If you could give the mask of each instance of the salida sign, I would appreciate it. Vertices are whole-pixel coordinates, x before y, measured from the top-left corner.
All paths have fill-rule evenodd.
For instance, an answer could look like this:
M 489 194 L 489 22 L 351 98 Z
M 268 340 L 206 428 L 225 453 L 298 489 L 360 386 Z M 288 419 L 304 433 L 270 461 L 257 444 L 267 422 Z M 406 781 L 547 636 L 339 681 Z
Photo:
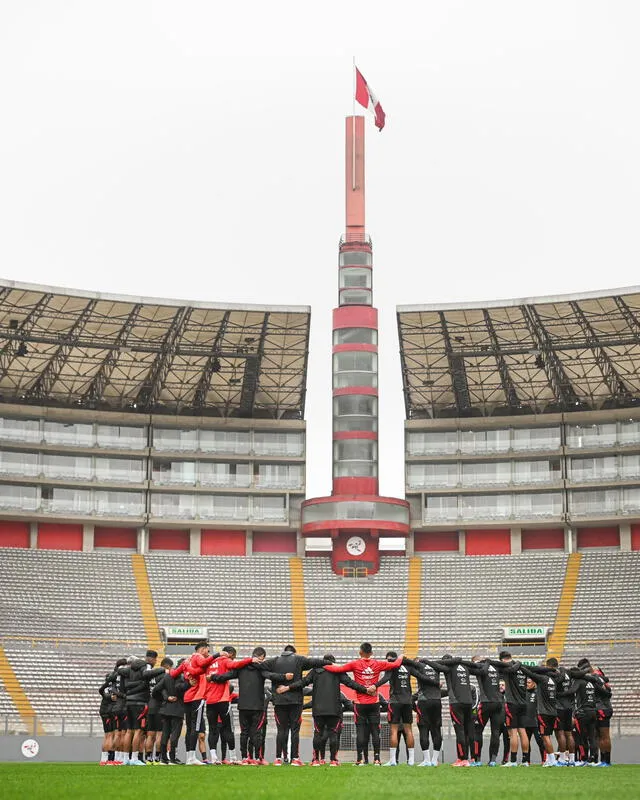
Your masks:
M 504 633 L 502 637 L 506 640 L 517 640 L 546 639 L 550 629 L 549 626 L 508 626 L 503 628 Z

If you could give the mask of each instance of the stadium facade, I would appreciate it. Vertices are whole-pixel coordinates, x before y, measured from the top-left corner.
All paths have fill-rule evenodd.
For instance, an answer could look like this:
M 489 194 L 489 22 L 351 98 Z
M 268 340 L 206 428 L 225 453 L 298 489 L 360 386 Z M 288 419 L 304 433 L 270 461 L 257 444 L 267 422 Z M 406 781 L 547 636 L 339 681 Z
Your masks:
M 308 308 L 229 306 L 94 294 L 5 282 L 0 285 L 0 400 L 0 546 L 74 550 L 117 549 L 189 551 L 193 555 L 246 555 L 255 552 L 297 553 L 300 504 L 305 492 L 305 426 L 303 422 L 310 313 Z
M 569 296 L 464 304 L 402 307 L 397 311 L 406 409 L 406 494 L 411 504 L 414 552 L 455 551 L 471 555 L 514 554 L 529 550 L 563 550 L 569 552 L 591 548 L 640 550 L 640 290 L 631 289 Z

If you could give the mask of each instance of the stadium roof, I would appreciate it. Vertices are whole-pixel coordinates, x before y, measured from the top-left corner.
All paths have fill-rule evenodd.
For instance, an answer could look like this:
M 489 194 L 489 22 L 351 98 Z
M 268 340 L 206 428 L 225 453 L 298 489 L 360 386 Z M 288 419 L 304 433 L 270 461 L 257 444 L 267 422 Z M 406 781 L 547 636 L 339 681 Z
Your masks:
M 310 307 L 229 305 L 93 293 L 0 280 L 0 402 L 44 404 L 147 412 L 300 419 L 304 413 L 310 318 Z
M 570 411 L 640 405 L 640 287 L 582 294 L 473 303 L 399 306 L 398 323 L 405 402 L 407 418 L 461 417 Z

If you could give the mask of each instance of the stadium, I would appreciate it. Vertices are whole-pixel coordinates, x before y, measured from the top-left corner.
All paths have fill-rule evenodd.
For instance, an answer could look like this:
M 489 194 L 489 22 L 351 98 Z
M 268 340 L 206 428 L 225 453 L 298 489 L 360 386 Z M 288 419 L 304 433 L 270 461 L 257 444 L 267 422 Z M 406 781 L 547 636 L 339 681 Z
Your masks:
M 308 454 L 306 408 L 311 326 L 311 306 L 237 304 L 123 295 L 0 279 L 0 763 L 10 796 L 23 797 L 34 783 L 40 796 L 137 797 L 143 792 L 197 792 L 208 782 L 229 797 L 259 796 L 423 794 L 436 797 L 537 796 L 550 791 L 574 798 L 610 789 L 610 780 L 589 767 L 612 767 L 617 792 L 634 796 L 640 725 L 640 288 L 473 302 L 401 305 L 396 308 L 398 373 L 404 408 L 404 494 L 396 498 L 380 494 L 379 406 L 385 387 L 378 372 L 379 326 L 374 297 L 374 248 L 365 223 L 365 118 L 354 114 L 345 118 L 345 226 L 337 247 L 337 298 L 326 355 L 331 364 L 331 493 L 309 497 L 307 478 L 315 466 Z M 374 109 L 376 127 L 384 127 L 384 112 L 357 69 L 356 89 Z M 514 772 L 454 768 L 534 766 Z M 160 770 L 164 766 L 211 766 L 209 770 Z

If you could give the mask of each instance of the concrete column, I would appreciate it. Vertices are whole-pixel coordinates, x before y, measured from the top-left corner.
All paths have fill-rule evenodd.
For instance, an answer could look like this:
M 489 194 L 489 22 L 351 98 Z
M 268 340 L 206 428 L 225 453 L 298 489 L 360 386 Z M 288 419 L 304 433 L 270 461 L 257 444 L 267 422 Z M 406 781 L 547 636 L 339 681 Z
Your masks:
M 521 554 L 522 550 L 522 541 L 521 528 L 515 527 L 510 529 L 510 546 L 512 555 Z
M 190 528 L 190 556 L 201 556 L 201 530 L 198 528 Z
M 414 544 L 414 540 L 413 533 L 410 533 L 405 539 L 405 551 L 406 557 L 412 557 L 415 555 Z
M 93 552 L 94 548 L 94 525 L 90 523 L 83 524 L 83 543 L 82 548 L 83 552 Z
M 30 541 L 29 546 L 32 550 L 37 548 L 38 526 L 38 522 L 30 522 Z
M 148 547 L 148 534 L 146 528 L 143 527 L 138 529 L 137 538 L 137 553 L 143 555 L 147 553 Z
M 466 534 L 464 530 L 459 530 L 458 533 L 459 549 L 459 553 L 463 555 L 465 554 L 466 546 Z
M 253 555 L 253 530 L 246 530 L 246 555 L 248 556 Z
M 303 558 L 305 555 L 305 540 L 298 532 L 297 539 L 297 556 Z
M 629 523 L 621 523 L 619 527 L 620 545 L 620 550 L 624 552 L 631 552 L 631 527 Z
M 571 527 L 566 527 L 564 532 L 565 536 L 565 552 L 572 553 L 576 551 L 576 544 L 575 533 Z

